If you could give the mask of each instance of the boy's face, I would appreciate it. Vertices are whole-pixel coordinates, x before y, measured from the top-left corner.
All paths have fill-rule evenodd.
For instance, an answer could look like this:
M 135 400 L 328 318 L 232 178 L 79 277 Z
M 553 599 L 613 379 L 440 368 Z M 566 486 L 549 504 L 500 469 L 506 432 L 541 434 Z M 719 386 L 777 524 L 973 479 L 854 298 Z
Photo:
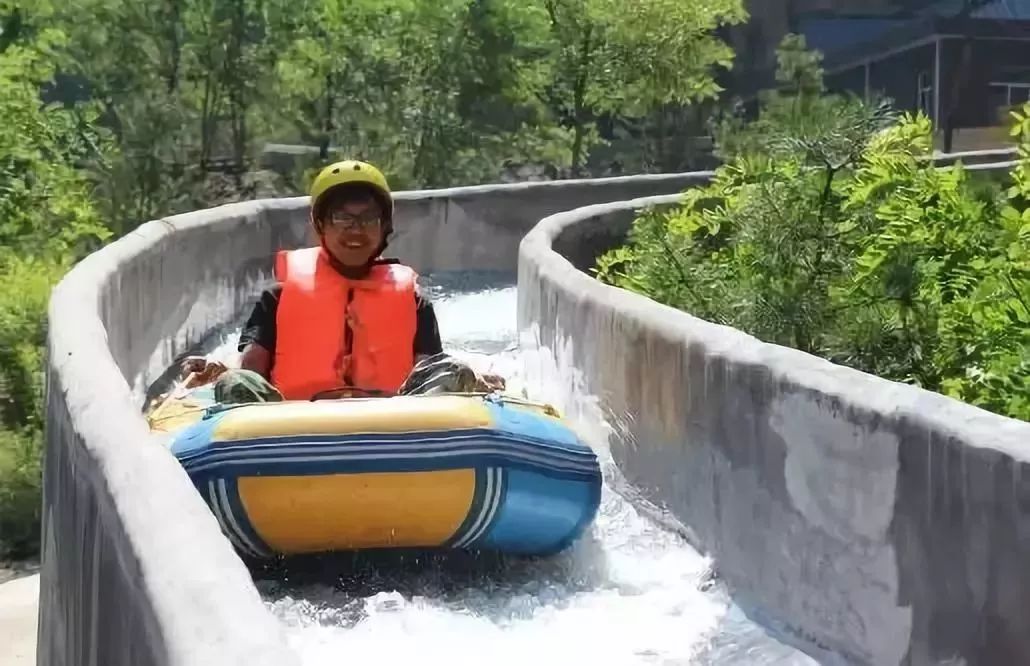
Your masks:
M 350 201 L 326 210 L 325 215 L 319 222 L 325 246 L 335 259 L 342 265 L 349 268 L 358 268 L 364 266 L 374 259 L 382 241 L 381 209 L 373 198 L 366 201 Z

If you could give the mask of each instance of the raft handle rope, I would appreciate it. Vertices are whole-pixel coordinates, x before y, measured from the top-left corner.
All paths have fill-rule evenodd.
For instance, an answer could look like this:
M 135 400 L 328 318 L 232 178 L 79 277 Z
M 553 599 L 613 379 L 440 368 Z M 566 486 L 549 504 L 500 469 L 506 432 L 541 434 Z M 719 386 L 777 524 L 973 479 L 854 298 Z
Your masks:
M 389 397 L 389 394 L 381 390 L 375 389 L 367 389 L 359 387 L 347 386 L 340 386 L 334 388 L 323 390 L 313 395 L 310 399 L 311 402 L 328 399 L 330 400 L 337 399 L 369 398 L 382 397 Z M 353 395 L 327 395 L 335 392 L 349 393 Z

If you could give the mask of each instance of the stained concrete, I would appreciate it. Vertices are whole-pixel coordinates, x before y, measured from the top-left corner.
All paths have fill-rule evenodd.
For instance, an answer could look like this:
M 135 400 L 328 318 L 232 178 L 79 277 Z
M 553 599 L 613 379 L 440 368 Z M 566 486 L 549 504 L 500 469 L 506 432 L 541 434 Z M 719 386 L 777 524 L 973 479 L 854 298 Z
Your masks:
M 239 316 L 269 279 L 274 251 L 310 243 L 305 197 L 234 204 L 151 222 L 83 260 L 54 288 L 49 311 L 46 433 L 38 664 L 120 666 L 208 664 L 251 666 L 297 664 L 297 656 L 287 647 L 280 626 L 265 609 L 247 571 L 175 459 L 150 437 L 140 411 L 145 390 L 178 356 Z M 544 215 L 585 204 L 681 190 L 695 181 L 690 175 L 665 175 L 400 193 L 398 197 L 397 234 L 390 249 L 420 270 L 515 270 L 519 239 Z
M 627 478 L 645 498 L 672 514 L 698 548 L 714 556 L 720 574 L 754 615 L 780 624 L 804 647 L 832 663 L 893 664 L 1030 664 L 1030 427 L 1028 423 L 1004 418 L 920 389 L 886 381 L 698 319 L 626 291 L 603 285 L 584 273 L 598 255 L 621 241 L 636 211 L 646 206 L 669 206 L 676 198 L 662 197 L 581 208 L 546 218 L 521 241 L 519 260 L 519 323 L 523 341 L 555 359 L 554 379 L 598 397 L 615 427 L 611 449 Z

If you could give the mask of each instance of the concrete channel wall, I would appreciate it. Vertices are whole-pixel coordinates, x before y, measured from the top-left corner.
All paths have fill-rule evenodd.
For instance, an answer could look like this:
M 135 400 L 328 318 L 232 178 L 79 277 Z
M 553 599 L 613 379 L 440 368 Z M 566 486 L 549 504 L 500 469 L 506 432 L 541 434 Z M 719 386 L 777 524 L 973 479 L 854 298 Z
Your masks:
M 269 277 L 273 252 L 306 243 L 306 197 L 236 204 L 151 222 L 82 261 L 53 291 L 49 315 L 46 447 L 44 465 L 43 542 L 38 663 L 48 666 L 194 665 L 285 666 L 298 663 L 273 617 L 265 609 L 247 571 L 173 457 L 151 438 L 140 412 L 142 391 L 179 355 L 239 316 Z M 542 216 L 587 204 L 683 190 L 692 180 L 689 176 L 667 175 L 401 193 L 398 197 L 397 232 L 391 251 L 422 270 L 515 270 L 519 240 Z
M 606 286 L 584 273 L 600 253 L 623 240 L 635 211 L 649 205 L 668 206 L 675 196 L 585 207 L 546 218 L 522 240 L 519 258 L 519 323 L 523 344 L 535 344 L 555 362 L 555 380 L 597 397 L 614 428 L 612 453 L 632 487 L 659 510 L 669 513 L 697 548 L 712 555 L 719 573 L 745 609 L 765 619 L 773 618 L 803 646 L 828 660 L 870 664 L 1030 664 L 1030 423 L 1003 418 L 941 396 L 837 366 L 798 351 L 763 343 L 737 330 L 708 323 L 626 291 Z

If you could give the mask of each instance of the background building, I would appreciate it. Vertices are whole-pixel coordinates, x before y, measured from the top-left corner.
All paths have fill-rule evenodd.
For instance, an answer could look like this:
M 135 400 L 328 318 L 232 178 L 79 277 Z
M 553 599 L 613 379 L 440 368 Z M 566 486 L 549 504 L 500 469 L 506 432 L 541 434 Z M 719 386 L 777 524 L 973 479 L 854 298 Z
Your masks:
M 896 107 L 908 111 L 923 110 L 936 124 L 939 147 L 947 151 L 994 147 L 1007 143 L 1007 110 L 1030 99 L 1030 0 L 749 0 L 750 23 L 730 30 L 727 36 L 737 52 L 737 63 L 727 87 L 746 101 L 753 101 L 759 91 L 774 86 L 775 50 L 783 36 L 791 32 L 804 35 L 810 47 L 822 51 L 829 89 L 869 96 L 881 93 L 893 99 Z

